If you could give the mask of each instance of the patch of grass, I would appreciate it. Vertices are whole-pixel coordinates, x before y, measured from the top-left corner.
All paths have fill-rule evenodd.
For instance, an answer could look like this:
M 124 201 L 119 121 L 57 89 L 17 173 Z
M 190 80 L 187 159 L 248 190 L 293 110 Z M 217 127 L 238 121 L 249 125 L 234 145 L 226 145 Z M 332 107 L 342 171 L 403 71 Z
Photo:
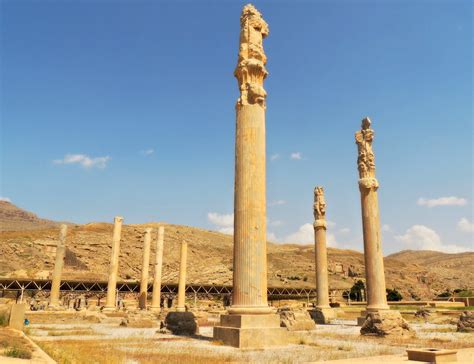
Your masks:
M 32 357 L 32 351 L 24 348 L 20 348 L 15 346 L 16 347 L 7 348 L 4 352 L 4 356 L 15 358 L 26 359 L 31 359 Z
M 94 331 L 90 329 L 85 329 L 81 330 L 73 330 L 53 331 L 48 331 L 48 336 L 76 336 L 91 335 L 95 335 Z
M 8 316 L 6 312 L 2 312 L 1 314 L 0 312 L 0 327 L 4 327 L 8 325 Z

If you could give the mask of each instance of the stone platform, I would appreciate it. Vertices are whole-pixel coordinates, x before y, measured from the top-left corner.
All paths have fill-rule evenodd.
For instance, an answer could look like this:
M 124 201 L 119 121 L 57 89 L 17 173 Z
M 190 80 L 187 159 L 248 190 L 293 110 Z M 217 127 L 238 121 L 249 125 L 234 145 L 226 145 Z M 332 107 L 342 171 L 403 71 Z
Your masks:
M 290 334 L 286 329 L 280 327 L 280 316 L 277 314 L 251 314 L 247 315 L 232 314 L 221 316 L 220 324 L 214 328 L 214 340 L 222 341 L 224 345 L 227 345 L 239 348 L 252 349 L 258 349 L 270 346 L 281 345 L 288 343 Z

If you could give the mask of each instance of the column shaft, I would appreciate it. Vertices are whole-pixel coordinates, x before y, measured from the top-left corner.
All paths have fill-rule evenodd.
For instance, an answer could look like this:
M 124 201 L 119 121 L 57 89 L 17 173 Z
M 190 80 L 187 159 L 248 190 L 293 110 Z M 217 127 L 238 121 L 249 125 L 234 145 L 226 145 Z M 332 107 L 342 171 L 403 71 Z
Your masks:
M 53 273 L 52 278 L 50 298 L 50 306 L 59 306 L 59 297 L 60 293 L 61 277 L 64 264 L 65 253 L 66 249 L 65 243 L 67 231 L 67 225 L 63 224 L 60 226 L 60 230 L 59 239 L 57 244 L 56 253 L 55 264 Z
M 153 310 L 160 310 L 161 302 L 161 285 L 162 269 L 163 257 L 164 235 L 164 227 L 160 225 L 158 232 L 158 238 L 156 244 L 156 252 L 154 270 L 154 275 L 153 288 L 151 308 Z
M 322 227 L 315 227 L 315 244 L 316 264 L 317 296 L 317 308 L 330 308 L 329 301 L 328 269 L 327 253 L 326 240 L 326 228 L 321 226 Z
M 179 274 L 178 295 L 178 300 L 177 304 L 176 311 L 181 312 L 185 312 L 185 300 L 186 280 L 186 276 L 187 254 L 187 244 L 184 240 L 181 245 L 181 249 L 180 266 Z
M 364 254 L 366 273 L 367 297 L 367 311 L 371 310 L 388 309 L 386 297 L 386 289 L 384 269 L 383 255 L 381 247 L 381 234 L 379 217 L 378 200 L 376 188 L 361 188 L 361 199 L 364 245 Z
M 107 295 L 105 309 L 115 309 L 116 305 L 116 288 L 118 272 L 119 264 L 120 244 L 122 223 L 123 219 L 122 217 L 115 217 L 114 222 L 111 259 L 110 266 L 108 282 Z
M 148 227 L 145 231 L 144 241 L 143 256 L 142 269 L 140 289 L 139 298 L 139 309 L 146 309 L 147 299 L 148 286 L 149 268 L 150 255 L 151 241 L 151 237 L 152 229 Z
M 257 103 L 252 105 L 244 105 L 237 108 L 235 175 L 234 228 L 233 295 L 233 303 L 229 313 L 270 313 L 267 303 L 266 211 L 265 162 L 265 109 Z

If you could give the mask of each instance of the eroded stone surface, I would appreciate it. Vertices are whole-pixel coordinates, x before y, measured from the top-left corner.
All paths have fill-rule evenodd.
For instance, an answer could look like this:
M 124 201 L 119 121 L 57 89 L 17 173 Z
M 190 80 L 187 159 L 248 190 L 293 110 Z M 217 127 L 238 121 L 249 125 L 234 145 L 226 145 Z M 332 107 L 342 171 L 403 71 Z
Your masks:
M 289 308 L 283 308 L 278 310 L 280 317 L 280 326 L 285 327 L 290 331 L 311 330 L 315 329 L 315 324 L 307 310 L 292 310 Z
M 170 331 L 176 335 L 194 335 L 198 333 L 198 326 L 196 318 L 192 312 L 169 312 L 166 317 L 164 322 L 166 329 Z
M 474 316 L 473 312 L 465 311 L 461 314 L 461 315 L 457 324 L 457 331 L 460 332 L 474 332 Z
M 129 312 L 127 315 L 127 317 L 123 318 L 120 325 L 125 327 L 142 328 L 148 328 L 159 327 L 159 322 L 156 315 L 151 312 L 140 310 L 141 311 Z
M 407 322 L 402 317 L 398 311 L 383 310 L 376 312 L 368 312 L 365 321 L 360 330 L 361 334 L 364 335 L 387 336 L 388 335 L 413 336 L 414 332 L 410 328 Z

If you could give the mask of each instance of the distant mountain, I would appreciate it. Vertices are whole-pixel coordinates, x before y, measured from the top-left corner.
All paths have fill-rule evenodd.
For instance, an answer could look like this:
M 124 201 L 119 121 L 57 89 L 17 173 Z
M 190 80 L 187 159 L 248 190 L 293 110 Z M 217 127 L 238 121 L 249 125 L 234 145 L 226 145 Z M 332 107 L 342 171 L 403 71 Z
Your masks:
M 142 266 L 143 232 L 146 227 L 156 228 L 162 224 L 165 228 L 163 282 L 176 283 L 178 278 L 180 244 L 183 239 L 188 242 L 188 282 L 200 284 L 232 284 L 232 236 L 198 228 L 156 222 L 147 224 L 123 225 L 122 232 L 119 275 L 124 279 L 139 279 Z M 0 277 L 29 277 L 48 278 L 53 268 L 55 249 L 59 233 L 59 223 L 42 219 L 9 203 L 0 202 Z M 405 299 L 429 299 L 447 289 L 472 288 L 474 280 L 474 253 L 449 254 L 427 251 L 403 251 L 384 258 L 387 287 L 399 290 Z M 112 223 L 91 223 L 83 225 L 69 225 L 64 275 L 65 279 L 107 279 L 111 248 Z M 268 243 L 268 284 L 273 286 L 314 288 L 316 284 L 314 250 L 314 245 L 278 244 Z M 348 289 L 359 279 L 364 279 L 364 255 L 357 251 L 328 248 L 329 283 L 331 288 Z M 152 263 L 155 252 L 155 248 L 152 243 Z M 150 266 L 151 275 L 154 269 Z
M 55 227 L 59 225 L 59 223 L 51 220 L 42 219 L 33 213 L 24 210 L 7 201 L 0 201 L 0 231 L 34 230 Z

